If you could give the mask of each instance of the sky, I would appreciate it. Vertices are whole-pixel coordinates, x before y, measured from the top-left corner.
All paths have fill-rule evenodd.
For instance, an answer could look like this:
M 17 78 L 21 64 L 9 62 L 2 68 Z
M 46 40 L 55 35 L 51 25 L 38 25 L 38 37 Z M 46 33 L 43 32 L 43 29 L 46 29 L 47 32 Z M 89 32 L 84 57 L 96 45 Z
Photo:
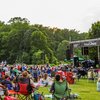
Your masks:
M 0 0 L 0 20 L 6 22 L 10 20 L 10 19 L 14 17 L 18 17 L 27 18 L 30 22 L 32 24 L 42 24 L 43 26 L 47 26 L 60 28 L 62 29 L 66 28 L 71 29 L 76 29 L 77 31 L 84 32 L 88 32 L 88 31 L 91 27 L 92 23 L 99 21 L 100 21 L 100 0 Z

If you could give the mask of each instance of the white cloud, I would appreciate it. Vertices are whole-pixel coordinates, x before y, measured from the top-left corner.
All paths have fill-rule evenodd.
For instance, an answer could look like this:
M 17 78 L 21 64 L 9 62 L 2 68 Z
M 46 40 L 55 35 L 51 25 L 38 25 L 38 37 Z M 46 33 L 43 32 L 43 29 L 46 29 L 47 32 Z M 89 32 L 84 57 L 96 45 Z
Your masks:
M 83 28 L 87 29 L 85 30 L 89 30 L 90 27 L 91 29 L 91 24 L 95 22 L 100 20 L 100 7 L 94 7 L 87 9 L 86 14 L 83 18 L 82 20 L 83 26 Z

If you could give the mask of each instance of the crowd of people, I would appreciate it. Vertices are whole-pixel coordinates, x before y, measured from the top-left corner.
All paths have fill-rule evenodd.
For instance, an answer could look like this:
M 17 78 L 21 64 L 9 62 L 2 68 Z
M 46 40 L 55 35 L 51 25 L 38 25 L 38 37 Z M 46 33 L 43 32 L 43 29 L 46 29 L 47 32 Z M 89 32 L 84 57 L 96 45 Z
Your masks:
M 39 88 L 39 86 L 45 86 L 45 87 L 49 85 L 50 87 L 51 85 L 51 90 L 49 91 L 53 93 L 55 98 L 54 100 L 58 99 L 56 98 L 60 98 L 61 100 L 62 94 L 61 97 L 59 97 L 56 93 L 60 94 L 59 93 L 58 91 L 57 93 L 58 90 L 59 91 L 59 88 L 58 89 L 57 91 L 56 90 L 54 90 L 53 83 L 54 85 L 54 81 L 55 79 L 56 83 L 60 84 L 61 83 L 74 84 L 76 83 L 76 79 L 78 79 L 78 82 L 81 77 L 85 77 L 89 80 L 93 80 L 97 77 L 98 78 L 97 85 L 97 91 L 100 91 L 100 75 L 99 71 L 95 70 L 91 67 L 88 69 L 82 67 L 78 67 L 76 68 L 71 65 L 64 65 L 62 64 L 58 66 L 53 66 L 52 68 L 49 64 L 43 65 L 36 65 L 28 66 L 25 64 L 15 64 L 10 66 L 10 65 L 5 64 L 1 64 L 0 67 L 0 99 L 2 95 L 9 95 L 8 90 L 16 90 L 18 89 L 18 85 L 16 88 L 16 83 L 19 82 L 23 82 L 31 85 L 32 88 Z M 61 88 L 60 89 L 65 92 L 65 90 Z M 59 85 L 55 85 L 58 87 L 60 86 Z M 67 88 L 66 91 L 68 88 L 67 86 Z M 66 83 L 65 81 L 66 79 Z M 56 91 L 56 92 L 55 92 L 53 91 Z

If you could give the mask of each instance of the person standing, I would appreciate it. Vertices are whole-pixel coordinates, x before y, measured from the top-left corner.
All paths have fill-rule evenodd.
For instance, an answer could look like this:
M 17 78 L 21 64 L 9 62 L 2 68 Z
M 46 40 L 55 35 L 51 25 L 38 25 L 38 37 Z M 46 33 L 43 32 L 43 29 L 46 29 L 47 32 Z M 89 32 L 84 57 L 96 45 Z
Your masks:
M 100 92 L 100 77 L 97 82 L 97 91 Z

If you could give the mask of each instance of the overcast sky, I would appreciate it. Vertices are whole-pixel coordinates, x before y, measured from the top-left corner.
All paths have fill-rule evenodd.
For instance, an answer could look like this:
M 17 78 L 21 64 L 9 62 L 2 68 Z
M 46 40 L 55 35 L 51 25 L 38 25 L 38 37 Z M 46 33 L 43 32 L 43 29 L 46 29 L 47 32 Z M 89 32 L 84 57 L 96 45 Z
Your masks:
M 41 24 L 45 26 L 48 26 L 62 28 L 75 29 L 81 32 L 87 32 L 91 26 L 92 23 L 97 21 L 100 20 L 100 0 L 0 0 L 0 20 L 6 22 L 11 19 L 9 18 L 18 17 L 27 18 L 30 22 L 32 24 Z

